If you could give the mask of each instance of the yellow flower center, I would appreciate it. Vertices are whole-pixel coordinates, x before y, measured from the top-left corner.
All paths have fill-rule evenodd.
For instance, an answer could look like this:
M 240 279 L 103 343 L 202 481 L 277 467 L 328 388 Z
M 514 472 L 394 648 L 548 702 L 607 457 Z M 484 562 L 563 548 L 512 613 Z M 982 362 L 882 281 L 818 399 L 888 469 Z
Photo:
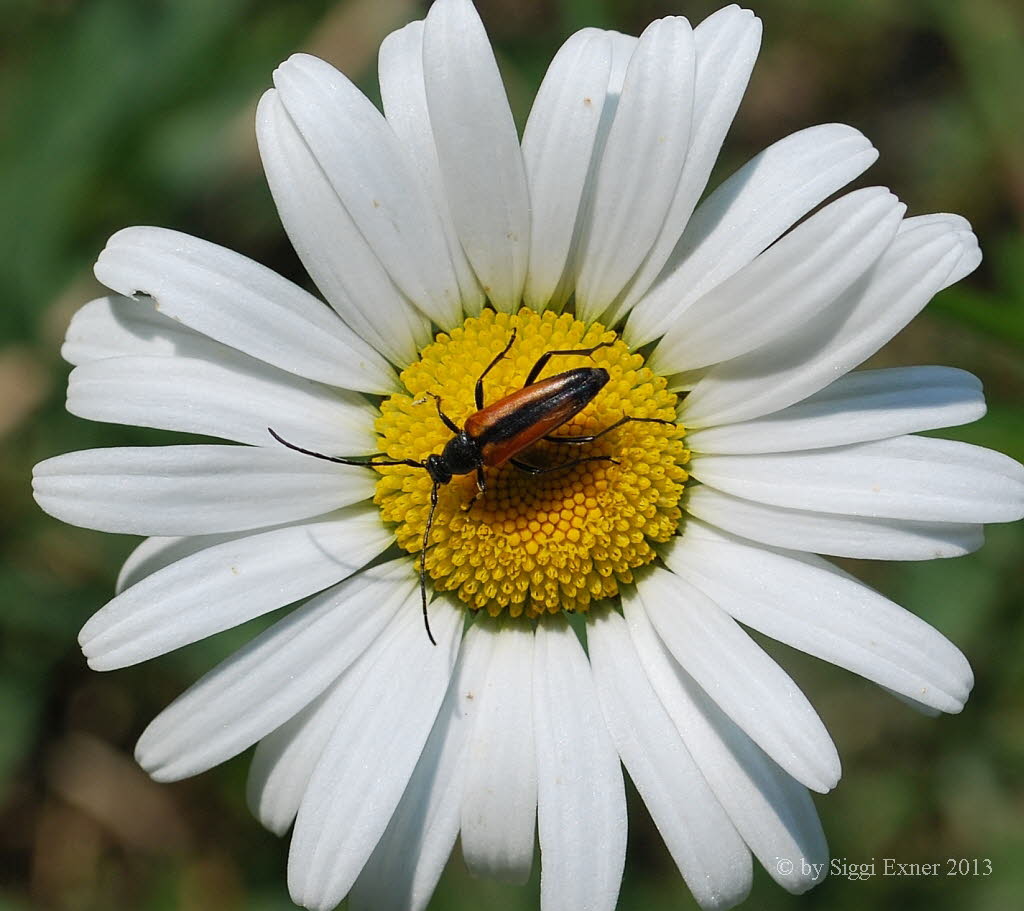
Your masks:
M 440 489 L 425 565 L 436 589 L 454 591 L 465 604 L 496 616 L 506 610 L 513 616 L 587 610 L 592 602 L 615 596 L 621 583 L 632 582 L 632 570 L 655 559 L 653 544 L 669 540 L 682 517 L 679 502 L 687 476 L 682 426 L 629 421 L 591 443 L 574 444 L 540 441 L 515 456 L 531 466 L 550 468 L 584 457 L 603 456 L 616 460 L 591 461 L 541 474 L 529 474 L 509 463 L 485 469 L 486 489 L 467 511 L 476 491 L 475 474 L 456 476 Z M 487 406 L 520 389 L 533 364 L 547 351 L 585 348 L 611 341 L 590 356 L 555 356 L 549 362 L 539 379 L 579 367 L 604 367 L 610 381 L 577 416 L 553 432 L 557 436 L 586 436 L 598 433 L 625 416 L 676 420 L 676 395 L 614 333 L 595 323 L 589 326 L 569 315 L 523 310 L 513 315 L 487 310 L 447 334 L 442 333 L 400 377 L 409 394 L 397 393 L 383 402 L 377 426 L 380 450 L 390 458 L 422 460 L 441 451 L 454 434 L 443 425 L 429 392 L 439 397 L 443 409 L 460 427 L 475 411 L 474 383 L 516 330 L 516 339 L 507 355 L 488 373 L 483 385 Z M 423 467 L 383 467 L 374 498 L 385 520 L 396 523 L 396 540 L 405 550 L 419 554 L 430 507 L 432 480 Z

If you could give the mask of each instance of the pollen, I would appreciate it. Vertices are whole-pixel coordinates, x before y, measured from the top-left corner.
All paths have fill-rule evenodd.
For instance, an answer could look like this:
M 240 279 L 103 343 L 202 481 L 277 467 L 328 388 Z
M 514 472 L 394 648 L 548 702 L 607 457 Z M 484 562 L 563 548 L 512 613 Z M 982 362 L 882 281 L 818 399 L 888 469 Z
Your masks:
M 624 417 L 660 418 L 673 424 L 628 422 L 590 443 L 572 444 L 543 440 L 516 455 L 519 460 L 546 472 L 532 475 L 511 464 L 485 468 L 486 490 L 476 499 L 476 475 L 457 476 L 439 488 L 436 513 L 424 561 L 434 589 L 454 592 L 470 609 L 532 618 L 547 613 L 586 611 L 592 604 L 617 595 L 619 585 L 631 582 L 633 571 L 655 559 L 654 545 L 671 539 L 681 519 L 680 501 L 687 478 L 684 430 L 676 422 L 676 395 L 615 334 L 596 322 L 588 325 L 567 314 L 522 310 L 514 315 L 487 310 L 448 333 L 441 333 L 400 376 L 406 390 L 383 401 L 377 427 L 380 451 L 390 458 L 421 460 L 441 452 L 453 433 L 440 420 L 432 394 L 460 428 L 477 409 L 473 392 L 476 380 L 517 330 L 512 348 L 484 379 L 484 402 L 487 406 L 522 388 L 531 367 L 546 351 L 587 348 L 609 342 L 590 356 L 552 356 L 539 379 L 579 367 L 604 367 L 610 381 L 578 415 L 554 431 L 553 436 L 594 436 Z M 396 524 L 396 541 L 403 549 L 419 555 L 430 508 L 431 478 L 421 467 L 382 467 L 374 498 L 385 520 Z M 605 458 L 568 466 L 575 459 L 596 456 Z

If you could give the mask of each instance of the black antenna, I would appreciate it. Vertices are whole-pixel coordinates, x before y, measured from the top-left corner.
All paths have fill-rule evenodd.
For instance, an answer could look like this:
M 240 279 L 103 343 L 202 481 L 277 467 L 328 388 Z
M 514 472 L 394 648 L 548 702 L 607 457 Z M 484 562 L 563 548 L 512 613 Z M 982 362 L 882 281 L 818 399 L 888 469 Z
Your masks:
M 300 447 L 284 439 L 269 426 L 267 430 L 274 439 L 289 449 L 303 454 L 330 462 L 361 467 L 392 466 L 402 465 L 426 469 L 426 463 L 410 459 L 392 460 L 388 459 L 374 460 L 356 460 L 330 456 Z M 429 624 L 426 590 L 426 571 L 425 567 L 426 551 L 437 505 L 439 483 L 434 479 L 431 491 L 431 505 L 424 533 L 420 557 L 420 586 L 424 623 L 428 637 L 432 645 L 437 645 Z
M 402 465 L 426 469 L 425 463 L 410 459 L 402 459 L 396 460 L 380 459 L 358 460 L 331 456 L 300 447 L 286 440 L 273 429 L 268 427 L 268 431 L 275 440 L 291 450 L 330 462 L 348 465 L 366 467 L 381 467 Z
M 432 633 L 429 622 L 426 592 L 426 552 L 433 523 L 435 511 L 438 503 L 438 482 L 434 480 L 431 491 L 431 505 L 423 537 L 420 559 L 420 585 L 423 617 L 426 630 L 430 642 L 436 646 L 436 641 Z

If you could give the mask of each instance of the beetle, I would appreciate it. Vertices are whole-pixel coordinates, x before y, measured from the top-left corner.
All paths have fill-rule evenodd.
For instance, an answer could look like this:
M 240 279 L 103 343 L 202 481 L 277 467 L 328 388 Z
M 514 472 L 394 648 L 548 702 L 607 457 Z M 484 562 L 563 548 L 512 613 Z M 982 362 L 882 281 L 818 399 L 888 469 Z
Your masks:
M 441 398 L 433 393 L 427 393 L 435 402 L 439 418 L 454 435 L 438 454 L 432 454 L 422 461 L 410 459 L 377 459 L 361 460 L 332 456 L 302 448 L 286 440 L 270 427 L 269 432 L 273 438 L 286 447 L 300 453 L 334 463 L 375 468 L 402 465 L 425 469 L 432 480 L 431 503 L 420 552 L 420 586 L 424 623 L 431 643 L 437 645 L 430 629 L 427 607 L 425 559 L 437 505 L 439 487 L 450 482 L 454 476 L 475 473 L 477 490 L 471 501 L 462 508 L 469 510 L 486 488 L 485 468 L 498 467 L 508 462 L 527 474 L 539 475 L 594 461 L 619 462 L 610 456 L 581 456 L 556 465 L 543 467 L 530 464 L 515 457 L 540 440 L 577 445 L 592 442 L 626 423 L 635 422 L 674 424 L 666 419 L 625 416 L 596 434 L 581 436 L 556 436 L 552 434 L 586 407 L 609 381 L 609 371 L 600 367 L 579 367 L 538 381 L 538 377 L 551 358 L 557 356 L 589 356 L 612 342 L 602 342 L 589 348 L 550 350 L 541 355 L 528 373 L 522 388 L 485 407 L 484 402 L 484 381 L 487 375 L 508 353 L 517 337 L 514 328 L 505 346 L 486 367 L 476 382 L 474 392 L 477 411 L 468 417 L 461 428 L 443 411 Z

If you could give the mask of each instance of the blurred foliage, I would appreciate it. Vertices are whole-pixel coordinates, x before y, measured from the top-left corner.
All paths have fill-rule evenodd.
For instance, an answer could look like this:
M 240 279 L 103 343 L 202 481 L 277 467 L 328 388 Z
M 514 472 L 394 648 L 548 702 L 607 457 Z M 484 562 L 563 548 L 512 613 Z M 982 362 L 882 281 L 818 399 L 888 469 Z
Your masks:
M 33 462 L 72 449 L 166 441 L 167 434 L 76 421 L 62 411 L 67 368 L 58 358 L 59 341 L 73 309 L 99 292 L 89 268 L 109 233 L 129 224 L 167 225 L 233 247 L 303 282 L 261 177 L 252 128 L 254 106 L 276 63 L 299 48 L 328 57 L 375 97 L 375 49 L 386 32 L 424 11 L 411 0 L 277 2 L 266 0 L 1 0 L 0 69 L 0 497 L 0 909 L 286 909 L 286 844 L 261 830 L 244 808 L 244 757 L 180 785 L 153 785 L 131 760 L 131 746 L 148 719 L 190 682 L 253 632 L 246 627 L 143 666 L 102 676 L 88 671 L 75 645 L 76 629 L 111 594 L 117 566 L 134 542 L 64 526 L 41 515 L 30 498 L 28 479 Z M 925 314 L 875 359 L 878 364 L 939 363 L 969 368 L 985 381 L 991 412 L 983 422 L 948 434 L 1023 456 L 1024 329 L 1024 13 L 1012 0 L 762 0 L 765 47 L 713 183 L 772 140 L 816 122 L 839 120 L 861 127 L 882 152 L 866 181 L 891 186 L 916 213 L 945 210 L 966 214 L 980 235 L 987 261 L 973 277 L 941 295 Z M 836 876 L 803 898 L 786 895 L 759 870 L 748 908 L 858 908 L 1003 909 L 1024 903 L 1024 710 L 1024 625 L 1021 620 L 1022 528 L 993 527 L 985 550 L 941 564 L 856 565 L 855 572 L 950 635 L 970 658 L 977 674 L 976 692 L 962 716 L 922 718 L 865 682 L 777 645 L 767 644 L 814 699 L 837 741 L 847 772 L 837 792 L 818 801 L 834 856 L 852 863 L 990 858 L 991 876 L 846 879 Z M 680 11 L 696 22 L 716 7 L 706 0 L 670 5 L 659 0 L 479 0 L 521 125 L 551 53 L 571 30 L 592 24 L 637 33 L 654 17 Z M 621 909 L 694 906 L 636 795 Z M 469 879 L 456 853 L 433 902 L 437 909 L 536 907 L 537 882 L 522 890 Z

